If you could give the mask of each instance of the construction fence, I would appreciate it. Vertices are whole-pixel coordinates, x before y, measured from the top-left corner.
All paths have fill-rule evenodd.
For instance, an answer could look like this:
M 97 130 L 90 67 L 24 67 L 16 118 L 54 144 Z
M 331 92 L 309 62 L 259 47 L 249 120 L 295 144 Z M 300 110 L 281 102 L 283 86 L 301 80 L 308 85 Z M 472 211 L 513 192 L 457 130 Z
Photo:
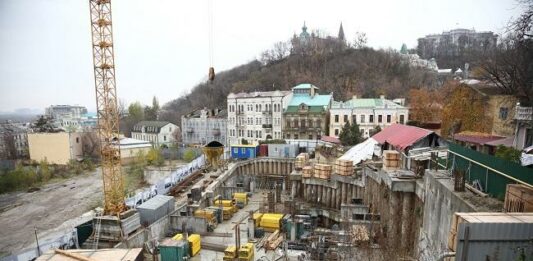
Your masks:
M 450 142 L 448 150 L 447 167 L 452 173 L 456 170 L 464 171 L 465 175 L 465 180 L 470 184 L 493 197 L 503 200 L 505 196 L 507 184 L 522 184 L 533 187 L 533 169 L 524 167 L 516 163 L 472 150 Z

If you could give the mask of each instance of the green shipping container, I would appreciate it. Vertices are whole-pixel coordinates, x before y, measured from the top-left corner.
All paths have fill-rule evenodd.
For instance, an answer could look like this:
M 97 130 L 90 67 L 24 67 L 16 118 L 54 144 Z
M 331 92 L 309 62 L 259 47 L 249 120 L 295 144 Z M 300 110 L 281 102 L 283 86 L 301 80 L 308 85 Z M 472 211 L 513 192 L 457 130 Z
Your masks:
M 159 246 L 160 253 L 161 257 L 161 261 L 180 261 L 184 260 L 184 257 L 188 255 L 187 243 L 186 245 L 182 240 L 179 241 L 171 239 L 165 239 Z

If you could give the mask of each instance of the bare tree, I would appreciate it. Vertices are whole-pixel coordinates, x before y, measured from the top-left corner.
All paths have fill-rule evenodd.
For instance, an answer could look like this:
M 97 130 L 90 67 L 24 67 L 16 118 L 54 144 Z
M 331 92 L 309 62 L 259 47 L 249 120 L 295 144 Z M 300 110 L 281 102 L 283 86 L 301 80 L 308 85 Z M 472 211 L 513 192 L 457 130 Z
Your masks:
M 509 31 L 501 40 L 497 47 L 480 53 L 476 54 L 482 77 L 490 81 L 505 93 L 517 97 L 521 102 L 530 106 L 533 105 L 533 39 L 531 38 L 532 32 L 531 33 L 533 18 L 533 0 L 523 0 L 518 2 L 526 6 L 526 10 L 518 19 L 513 21 L 508 27 Z
M 89 132 L 83 132 L 82 137 L 82 153 L 84 157 L 97 158 L 98 158 L 99 154 L 99 148 L 100 144 L 99 142 L 97 133 L 93 131 Z
M 352 47 L 356 49 L 360 49 L 366 47 L 367 41 L 368 40 L 366 34 L 367 33 L 361 32 L 356 32 L 356 33 Z

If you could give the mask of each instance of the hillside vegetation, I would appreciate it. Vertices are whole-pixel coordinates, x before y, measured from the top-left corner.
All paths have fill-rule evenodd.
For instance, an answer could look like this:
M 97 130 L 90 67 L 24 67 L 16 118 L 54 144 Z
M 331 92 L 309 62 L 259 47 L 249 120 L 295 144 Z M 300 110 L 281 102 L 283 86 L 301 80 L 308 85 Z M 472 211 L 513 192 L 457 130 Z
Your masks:
M 322 51 L 317 49 L 313 53 L 289 55 L 287 50 L 270 50 L 269 59 L 255 60 L 251 62 L 217 74 L 214 83 L 201 83 L 194 87 L 189 93 L 163 105 L 160 115 L 161 119 L 180 124 L 180 116 L 195 109 L 206 107 L 218 107 L 225 108 L 227 95 L 231 92 L 241 92 L 283 90 L 289 90 L 298 83 L 309 82 L 319 87 L 321 93 L 333 92 L 335 100 L 348 100 L 354 95 L 361 97 L 377 97 L 382 93 L 389 98 L 406 97 L 410 88 L 424 86 L 431 86 L 435 84 L 435 74 L 420 68 L 413 68 L 401 60 L 400 55 L 394 50 L 377 50 L 366 47 L 357 48 L 347 47 L 345 48 L 328 48 Z

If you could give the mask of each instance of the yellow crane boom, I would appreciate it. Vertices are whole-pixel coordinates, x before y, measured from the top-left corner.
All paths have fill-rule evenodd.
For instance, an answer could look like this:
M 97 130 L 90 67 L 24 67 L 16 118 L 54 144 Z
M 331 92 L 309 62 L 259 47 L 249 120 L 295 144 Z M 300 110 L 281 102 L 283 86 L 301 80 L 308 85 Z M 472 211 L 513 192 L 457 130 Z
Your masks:
M 100 143 L 101 161 L 104 195 L 104 212 L 108 215 L 117 215 L 125 210 L 124 195 L 124 186 L 123 177 L 121 173 L 119 142 L 119 116 L 115 80 L 115 71 L 112 27 L 111 0 L 89 0 L 91 24 L 93 57 L 98 123 L 97 127 Z

